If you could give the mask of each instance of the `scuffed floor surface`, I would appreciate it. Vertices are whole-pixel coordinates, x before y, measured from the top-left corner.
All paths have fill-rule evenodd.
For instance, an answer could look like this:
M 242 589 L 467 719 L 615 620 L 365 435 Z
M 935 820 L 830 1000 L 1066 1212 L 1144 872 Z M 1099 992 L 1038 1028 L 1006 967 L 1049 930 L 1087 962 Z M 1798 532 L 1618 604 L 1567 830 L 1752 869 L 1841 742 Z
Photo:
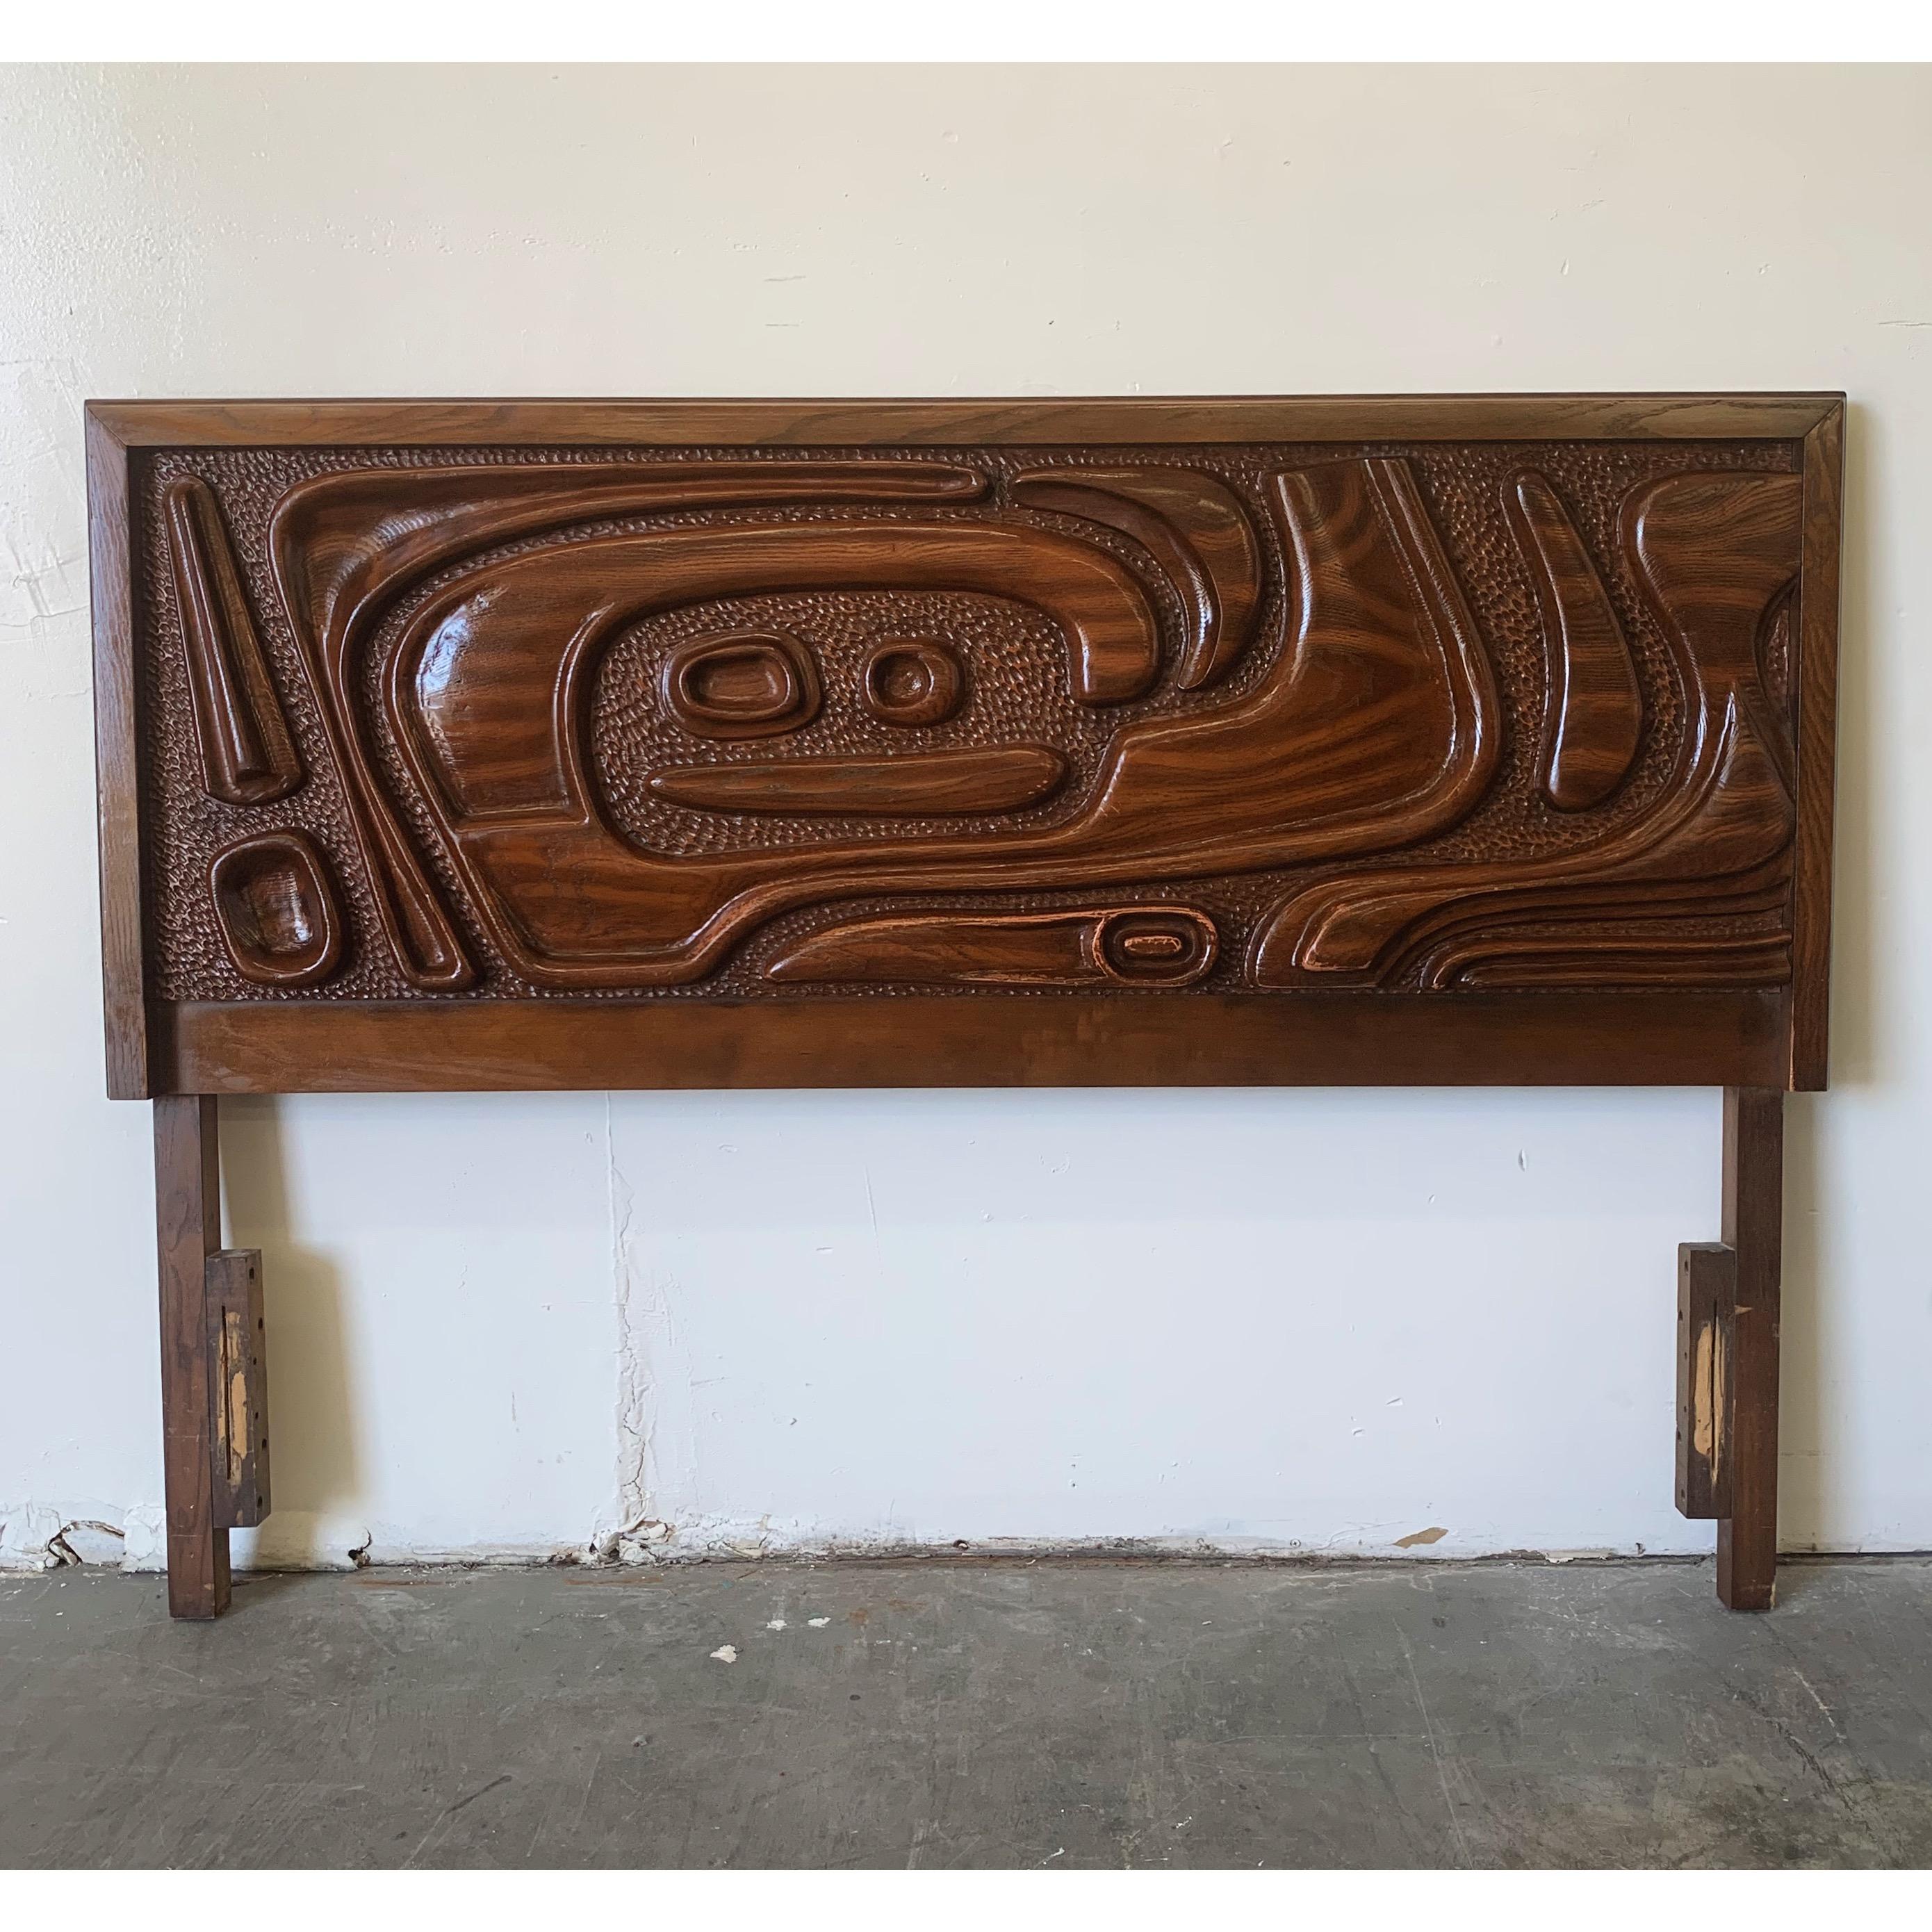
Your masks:
M 1932 1562 L 1898 1559 L 1786 1566 L 1780 1610 L 1762 1618 L 1720 1612 L 1708 1564 L 1403 1565 L 1317 1570 L 1100 1562 L 709 1566 L 648 1570 L 378 1571 L 240 1582 L 232 1614 L 212 1628 L 170 1625 L 158 1580 L 78 1571 L 0 1582 L 0 1866 L 926 1867 L 1907 1866 L 1932 1864 Z

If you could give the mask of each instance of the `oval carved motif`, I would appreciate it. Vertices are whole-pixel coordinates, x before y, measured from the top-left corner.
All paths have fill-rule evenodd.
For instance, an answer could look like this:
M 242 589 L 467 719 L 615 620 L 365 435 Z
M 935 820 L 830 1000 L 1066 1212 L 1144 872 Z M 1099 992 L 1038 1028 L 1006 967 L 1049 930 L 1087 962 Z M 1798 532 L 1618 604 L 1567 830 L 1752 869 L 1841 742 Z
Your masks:
M 326 859 L 314 842 L 299 832 L 287 831 L 260 835 L 230 846 L 217 856 L 210 869 L 210 891 L 225 944 L 237 970 L 253 983 L 287 988 L 316 985 L 331 976 L 340 960 L 343 925 Z
M 1108 976 L 1125 983 L 1172 987 L 1192 983 L 1212 968 L 1219 948 L 1215 923 L 1204 914 L 1186 908 L 1124 910 L 1106 914 L 1094 928 L 1092 941 L 1096 963 Z
M 682 644 L 668 653 L 660 674 L 662 694 L 667 708 L 688 730 L 709 737 L 756 737 L 796 730 L 816 714 L 821 695 L 819 680 L 809 656 L 798 640 L 782 632 L 748 631 L 706 636 Z
M 958 653 L 945 644 L 919 637 L 890 637 L 880 641 L 867 656 L 862 675 L 862 692 L 867 709 L 883 722 L 905 727 L 928 726 L 941 722 L 956 711 L 965 691 L 967 674 Z

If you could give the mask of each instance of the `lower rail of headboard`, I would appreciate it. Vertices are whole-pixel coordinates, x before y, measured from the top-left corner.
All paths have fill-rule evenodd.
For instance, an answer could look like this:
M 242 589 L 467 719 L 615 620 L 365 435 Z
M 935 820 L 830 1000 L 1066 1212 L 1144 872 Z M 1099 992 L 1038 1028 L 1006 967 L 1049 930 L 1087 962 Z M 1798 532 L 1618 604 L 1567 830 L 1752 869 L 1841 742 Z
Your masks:
M 152 1016 L 156 1090 L 192 1093 L 966 1086 L 1357 1085 L 1786 1086 L 1789 1000 L 1783 992 L 1630 992 L 1406 994 L 1315 992 L 1278 996 L 821 998 L 778 1002 L 430 1000 L 382 1004 L 258 1001 L 157 1006 Z

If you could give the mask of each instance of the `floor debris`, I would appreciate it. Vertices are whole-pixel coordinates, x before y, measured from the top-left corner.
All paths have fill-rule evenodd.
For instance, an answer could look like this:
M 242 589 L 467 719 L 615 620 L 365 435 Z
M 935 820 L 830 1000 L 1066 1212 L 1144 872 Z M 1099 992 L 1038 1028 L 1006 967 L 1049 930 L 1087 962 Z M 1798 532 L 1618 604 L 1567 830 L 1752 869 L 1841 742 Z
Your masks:
M 1925 1640 L 1932 1560 L 1786 1561 L 1768 1617 L 1732 1616 L 1717 1606 L 1709 1561 L 1459 1562 L 1336 1565 L 1115 1562 L 761 1564 L 237 1576 L 232 1612 L 212 1628 L 170 1624 L 162 1579 L 80 1566 L 0 1580 L 0 1868 L 1908 1868 L 1932 1867 L 1932 1649 Z M 754 1634 L 780 1618 L 838 1632 L 822 1642 L 759 1645 Z M 727 1682 L 704 1664 L 753 1666 Z

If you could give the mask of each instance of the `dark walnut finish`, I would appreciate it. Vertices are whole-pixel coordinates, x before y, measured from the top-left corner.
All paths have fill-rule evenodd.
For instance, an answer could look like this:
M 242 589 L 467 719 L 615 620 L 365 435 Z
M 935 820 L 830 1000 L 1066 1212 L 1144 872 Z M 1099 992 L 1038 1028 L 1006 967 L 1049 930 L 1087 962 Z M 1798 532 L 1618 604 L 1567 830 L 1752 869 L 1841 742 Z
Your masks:
M 170 1610 L 178 1618 L 212 1618 L 227 1606 L 230 1584 L 228 1542 L 218 1492 L 225 1485 L 229 1458 L 218 1444 L 217 1424 L 220 1353 L 211 1346 L 209 1267 L 221 1241 L 216 1100 L 202 1095 L 157 1096 L 153 1106 L 160 1316 L 165 1502 Z
M 260 1250 L 226 1250 L 209 1255 L 206 1274 L 208 1346 L 212 1369 L 213 1499 L 216 1523 L 221 1528 L 256 1527 L 270 1511 L 265 1306 Z
M 1679 1502 L 1720 1517 L 1726 1601 L 1768 1604 L 1774 1544 L 1777 1095 L 1824 1082 L 1841 399 L 1827 396 L 1202 399 L 1066 403 L 97 404 L 89 417 L 110 1091 L 129 1097 L 317 1090 L 860 1084 L 1715 1083 L 1733 1091 L 1726 1244 L 1686 1252 Z M 219 1607 L 218 1525 L 264 1506 L 253 1474 L 189 1479 L 189 1451 L 260 1437 L 261 1350 L 191 1300 L 234 1311 L 237 1274 L 208 1228 L 199 1259 L 175 1240 L 168 1394 L 172 1526 L 182 1448 L 179 1606 Z M 163 1166 L 184 1172 L 187 1116 L 170 1116 Z

